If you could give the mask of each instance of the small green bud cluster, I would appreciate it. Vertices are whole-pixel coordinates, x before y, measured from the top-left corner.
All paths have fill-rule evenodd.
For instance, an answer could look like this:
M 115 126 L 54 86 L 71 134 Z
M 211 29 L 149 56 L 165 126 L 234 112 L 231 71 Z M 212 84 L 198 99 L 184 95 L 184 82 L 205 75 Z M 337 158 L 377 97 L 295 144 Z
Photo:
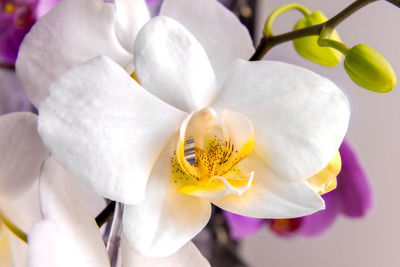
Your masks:
M 329 67 L 336 66 L 341 60 L 344 53 L 345 56 L 344 67 L 349 76 L 355 83 L 364 88 L 375 92 L 384 93 L 392 91 L 397 82 L 397 78 L 389 62 L 379 53 L 370 47 L 364 44 L 359 44 L 350 48 L 340 42 L 340 38 L 336 31 L 326 28 L 321 31 L 321 36 L 312 36 L 295 39 L 293 43 L 296 50 L 301 56 L 313 62 Z M 294 28 L 296 30 L 324 23 L 327 19 L 323 13 L 319 11 L 315 11 L 301 18 L 296 24 Z

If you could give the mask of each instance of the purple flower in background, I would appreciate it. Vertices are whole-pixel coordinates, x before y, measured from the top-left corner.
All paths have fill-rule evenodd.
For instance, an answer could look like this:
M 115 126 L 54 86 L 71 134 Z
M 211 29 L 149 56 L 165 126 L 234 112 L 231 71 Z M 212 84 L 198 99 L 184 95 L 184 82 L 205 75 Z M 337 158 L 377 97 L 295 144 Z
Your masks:
M 282 236 L 288 236 L 299 235 L 312 237 L 321 234 L 327 230 L 333 223 L 339 214 L 352 218 L 359 218 L 364 216 L 372 209 L 372 194 L 370 184 L 364 171 L 362 168 L 358 159 L 348 142 L 344 141 L 339 149 L 342 160 L 342 168 L 340 173 L 337 178 L 337 188 L 321 197 L 325 199 L 326 209 L 308 216 L 290 219 L 285 219 L 267 220 L 250 218 L 227 212 L 225 214 L 232 238 L 238 240 L 255 233 L 266 224 L 276 234 Z
M 0 0 L 0 87 L 0 115 L 6 114 L 11 112 L 20 111 L 32 111 L 33 107 L 24 95 L 18 84 L 13 67 L 18 54 L 19 47 L 23 39 L 37 19 L 43 15 L 56 4 L 60 0 Z
M 47 12 L 50 8 L 56 4 L 59 0 L 0 0 L 0 63 L 13 66 L 17 57 L 19 47 L 24 37 L 38 18 Z

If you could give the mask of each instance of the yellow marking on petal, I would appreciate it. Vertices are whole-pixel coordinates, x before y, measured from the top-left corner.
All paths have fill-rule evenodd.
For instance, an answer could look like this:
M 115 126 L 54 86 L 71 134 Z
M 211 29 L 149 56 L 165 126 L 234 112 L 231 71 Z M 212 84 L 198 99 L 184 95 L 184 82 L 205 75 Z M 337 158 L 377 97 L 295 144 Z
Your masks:
M 333 158 L 325 168 L 320 172 L 307 180 L 307 182 L 311 185 L 313 189 L 321 195 L 322 195 L 331 191 L 335 189 L 337 185 L 337 180 L 336 178 L 339 173 L 341 169 L 341 159 L 340 154 L 338 151 Z
M 173 182 L 179 186 L 179 187 L 193 184 L 197 183 L 200 180 L 193 176 L 188 174 L 185 170 L 182 169 L 176 157 L 173 157 L 175 158 L 171 161 L 172 165 L 172 176 Z
M 16 6 L 11 3 L 6 3 L 4 7 L 4 9 L 5 13 L 9 14 L 13 13 L 16 9 Z
M 248 121 L 243 115 L 231 114 L 226 115 L 228 119 L 232 120 L 232 124 L 225 124 L 223 129 L 216 127 L 217 120 L 215 111 L 210 108 L 205 108 L 195 113 L 190 115 L 183 121 L 180 130 L 180 135 L 175 154 L 172 160 L 172 178 L 177 187 L 178 192 L 193 195 L 205 197 L 220 197 L 229 194 L 234 194 L 241 195 L 253 184 L 254 172 L 249 175 L 244 175 L 236 165 L 252 153 L 254 146 L 254 137 L 252 125 Z M 237 125 L 245 127 L 245 131 L 240 130 Z
M 0 266 L 11 266 L 12 264 L 11 254 L 9 241 L 6 228 L 0 221 Z
M 224 183 L 221 180 L 217 179 L 213 179 L 208 181 L 207 181 L 189 185 L 178 188 L 177 191 L 180 193 L 191 195 L 194 195 L 209 194 L 209 193 L 225 191 L 226 188 Z M 233 187 L 236 188 L 240 188 L 246 186 L 249 182 L 249 180 L 227 179 L 226 179 L 229 184 Z M 254 185 L 254 181 L 252 181 L 250 186 Z
M 240 162 L 251 154 L 254 148 L 254 134 L 249 141 L 243 145 L 241 149 L 238 151 L 234 151 L 232 155 L 228 158 L 226 162 L 224 162 L 220 165 L 216 171 L 216 175 L 220 175 L 221 176 L 225 174 Z
M 235 150 L 234 144 L 228 141 L 224 142 L 220 141 L 221 140 L 211 138 L 206 143 L 204 149 L 201 149 L 195 146 L 196 163 L 193 165 L 184 159 L 184 142 L 180 140 L 179 151 L 177 157 L 177 161 L 185 172 L 199 180 L 208 179 L 214 176 L 222 176 L 230 171 L 241 161 L 252 153 L 254 146 L 254 137 L 252 137 L 239 151 Z
M 172 176 L 174 183 L 178 186 L 177 191 L 184 194 L 195 195 L 211 195 L 219 193 L 233 191 L 237 194 L 248 189 L 254 182 L 249 180 L 253 177 L 247 177 L 237 168 L 237 164 L 251 153 L 254 145 L 254 140 L 251 140 L 244 145 L 241 150 L 232 152 L 234 148 L 233 144 L 215 139 L 211 139 L 206 142 L 204 149 L 195 147 L 196 159 L 194 166 L 184 159 L 182 141 L 180 145 L 181 152 L 172 159 Z M 214 177 L 219 177 L 225 180 L 226 183 Z M 184 164 L 180 164 L 179 159 Z
M 139 84 L 140 84 L 140 81 L 135 71 L 134 71 L 129 75 Z

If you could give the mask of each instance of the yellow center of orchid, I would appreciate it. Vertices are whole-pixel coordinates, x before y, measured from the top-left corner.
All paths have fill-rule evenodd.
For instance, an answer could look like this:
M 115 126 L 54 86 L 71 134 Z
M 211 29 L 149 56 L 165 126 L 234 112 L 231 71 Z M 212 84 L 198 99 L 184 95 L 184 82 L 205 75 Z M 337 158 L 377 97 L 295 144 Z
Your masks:
M 229 136 L 229 129 L 231 121 L 227 123 L 227 116 L 223 117 L 224 122 L 222 127 L 217 126 L 217 117 L 215 111 L 209 107 L 201 110 L 189 118 L 183 123 L 180 139 L 177 146 L 177 150 L 172 160 L 172 178 L 174 182 L 178 186 L 177 191 L 181 193 L 199 196 L 216 197 L 232 193 L 241 194 L 249 188 L 253 183 L 253 173 L 249 174 L 245 173 L 238 167 L 238 163 L 247 157 L 253 151 L 254 143 L 254 138 L 251 126 L 249 128 L 245 136 L 247 140 L 243 142 L 235 143 L 235 136 Z M 229 115 L 238 116 L 237 114 L 232 113 Z

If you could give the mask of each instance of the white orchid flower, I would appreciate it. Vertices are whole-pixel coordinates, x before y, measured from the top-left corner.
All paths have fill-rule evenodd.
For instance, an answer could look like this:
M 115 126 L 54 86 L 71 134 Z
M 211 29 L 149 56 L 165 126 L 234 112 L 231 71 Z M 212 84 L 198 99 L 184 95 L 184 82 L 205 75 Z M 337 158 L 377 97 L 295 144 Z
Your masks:
M 40 202 L 44 220 L 35 224 L 29 235 L 29 267 L 41 267 L 45 266 L 62 267 L 106 267 L 110 266 L 108 255 L 98 228 L 86 204 L 85 199 L 74 179 L 57 163 L 50 157 L 45 163 L 42 170 L 40 181 Z M 168 258 L 147 258 L 133 251 L 124 239 L 122 245 L 122 266 L 129 267 L 166 266 L 182 267 L 186 266 L 203 267 L 209 266 L 208 262 L 191 242 L 187 244 L 176 253 Z
M 29 232 L 33 224 L 41 220 L 42 218 L 39 206 L 39 184 L 38 180 L 40 167 L 44 159 L 48 156 L 48 152 L 42 143 L 37 131 L 37 117 L 33 113 L 25 112 L 15 112 L 0 116 L 0 151 L 3 151 L 0 155 L 0 265 L 5 267 L 9 266 L 18 267 L 23 267 L 27 266 L 28 245 L 22 241 L 11 231 L 6 226 L 7 222 L 2 221 L 2 219 L 8 220 L 12 227 L 16 226 L 25 233 Z M 101 200 L 89 190 L 85 190 L 85 196 L 90 202 L 92 210 L 96 210 L 95 214 L 104 207 L 104 199 Z
M 1 201 L 0 206 L 1 211 L 0 220 L 0 266 L 9 267 L 7 266 L 20 267 L 26 267 L 27 265 L 28 245 L 20 239 L 24 233 L 18 233 L 21 237 L 17 237 L 15 233 L 8 227 L 18 227 L 18 229 L 26 233 L 31 229 L 32 225 L 41 219 L 38 197 L 38 183 L 36 182 L 24 192 L 18 195 L 18 197 L 4 201 Z
M 43 145 L 37 132 L 37 120 L 36 116 L 28 112 L 16 112 L 0 116 L 0 208 L 1 249 L 2 253 L 0 260 L 0 266 L 26 266 L 27 245 L 20 240 L 11 232 L 7 229 L 2 220 L 9 220 L 14 225 L 25 232 L 29 231 L 33 223 L 41 219 L 39 207 L 38 194 L 37 190 L 38 186 L 37 178 L 39 171 L 41 161 L 47 154 L 47 150 Z
M 161 10 L 162 16 L 152 20 L 142 28 L 135 41 L 134 66 L 140 84 L 133 80 L 127 70 L 128 62 L 119 61 L 115 55 L 98 57 L 67 71 L 51 86 L 50 94 L 39 108 L 39 132 L 53 156 L 75 176 L 89 185 L 104 197 L 127 204 L 124 210 L 124 233 L 133 248 L 142 254 L 149 256 L 167 256 L 177 251 L 205 226 L 210 216 L 210 202 L 224 209 L 243 215 L 262 218 L 286 218 L 306 215 L 324 208 L 324 202 L 305 180 L 323 169 L 335 155 L 347 129 L 349 116 L 348 101 L 342 92 L 330 81 L 304 69 L 287 64 L 269 61 L 249 62 L 234 58 L 249 58 L 254 49 L 247 31 L 232 14 L 214 0 L 166 0 Z M 20 78 L 35 83 L 34 57 L 44 65 L 53 61 L 37 52 L 42 40 L 38 39 L 45 26 L 33 27 L 33 31 L 23 46 L 25 51 L 20 58 Z M 84 31 L 86 41 L 93 40 L 94 50 L 113 39 L 100 40 Z
M 47 94 L 48 86 L 66 70 L 72 66 L 80 64 L 91 58 L 101 54 L 108 55 L 128 69 L 132 68 L 133 58 L 133 44 L 136 35 L 141 26 L 149 19 L 149 14 L 144 1 L 116 1 L 112 2 L 89 0 L 91 1 L 72 1 L 64 0 L 36 24 L 21 47 L 17 67 L 22 87 L 33 104 L 37 107 Z M 33 181 L 38 172 L 40 164 L 47 155 L 40 138 L 31 139 L 19 148 L 26 154 L 23 160 L 34 161 L 31 165 L 23 164 L 28 175 Z M 193 253 L 197 255 L 197 249 L 189 242 L 176 254 L 167 259 L 160 259 L 154 261 L 138 255 L 132 256 L 134 252 L 125 254 L 127 258 L 127 262 L 135 265 L 139 262 L 151 264 L 153 263 L 170 264 L 177 267 L 178 262 L 189 263 Z M 18 124 L 22 120 L 29 120 L 31 128 L 26 133 L 37 137 L 36 124 L 36 115 L 17 113 L 7 124 Z M 12 161 L 20 164 L 19 154 Z M 47 62 L 46 66 L 42 66 L 44 58 Z M 7 148 L 13 147 L 10 143 Z M 25 150 L 33 153 L 25 153 Z M 94 47 L 93 43 L 98 43 Z
M 144 0 L 117 0 L 113 1 L 91 0 L 62 0 L 49 12 L 38 20 L 26 36 L 20 48 L 16 65 L 16 70 L 22 88 L 31 102 L 38 108 L 41 102 L 47 95 L 50 84 L 67 70 L 99 55 L 107 55 L 122 66 L 130 70 L 133 62 L 133 47 L 135 38 L 139 30 L 151 18 Z
M 0 167 L 0 208 L 2 213 L 25 232 L 29 231 L 32 224 L 41 218 L 37 193 L 37 179 L 42 161 L 49 155 L 37 132 L 37 116 L 29 112 L 16 112 L 0 116 Z M 122 32 L 127 31 L 131 36 L 135 34 L 144 22 L 148 20 L 148 12 L 143 1 L 119 1 L 119 18 L 115 25 L 114 34 L 123 36 Z M 30 110 L 29 105 L 23 101 L 14 71 L 1 68 L 0 73 L 0 114 L 16 110 Z M 26 266 L 26 257 L 27 245 L 10 233 L 0 221 L 1 237 L 1 244 L 0 266 L 6 266 Z M 66 56 L 66 60 L 62 62 L 61 57 L 57 58 L 58 67 L 53 70 L 65 69 L 74 64 L 83 63 L 86 59 L 78 60 L 74 57 Z M 36 102 L 36 94 L 46 94 L 46 90 L 34 91 L 38 88 L 43 89 L 43 84 L 35 84 L 26 85 L 33 91 L 24 90 L 30 92 L 36 92 L 30 98 L 36 105 L 40 102 Z M 117 12 L 113 3 L 107 3 L 107 7 L 109 15 L 115 17 Z M 95 13 L 102 8 L 92 9 L 87 6 L 79 11 Z M 51 78 L 47 77 L 40 81 L 45 84 L 51 82 Z M 137 13 L 134 18 L 125 16 L 124 11 L 133 14 Z M 93 48 L 84 47 L 81 42 L 78 48 L 88 51 Z M 74 25 L 68 23 L 63 25 L 65 28 L 74 29 Z M 65 35 L 60 35 L 60 39 L 51 41 L 59 43 Z M 41 74 L 43 70 L 39 65 L 38 69 Z M 48 17 L 55 16 L 56 10 Z M 76 21 L 69 13 L 68 17 Z M 128 45 L 121 39 L 121 44 Z M 53 25 L 59 25 L 59 20 Z M 93 23 L 95 29 L 99 28 Z M 96 1 L 91 1 L 94 6 Z M 90 29 L 92 33 L 96 30 Z M 48 52 L 52 50 L 45 48 Z M 56 78 L 57 73 L 53 72 Z M 70 52 L 75 50 L 71 48 Z
M 114 2 L 108 2 L 93 0 L 63 0 L 36 22 L 19 51 L 19 57 L 16 64 L 16 71 L 20 78 L 20 84 L 30 101 L 38 108 L 40 103 L 47 94 L 49 85 L 65 71 L 72 66 L 82 64 L 87 60 L 101 54 L 108 55 L 120 62 L 131 62 L 133 57 L 131 47 L 138 31 L 149 18 L 149 14 L 144 0 L 131 1 L 127 0 L 118 0 Z M 47 157 L 48 153 L 37 132 L 37 116 L 29 112 L 17 112 L 0 116 L 0 152 L 0 199 L 13 197 L 29 188 L 37 179 L 42 161 Z M 0 84 L 2 88 L 13 86 L 12 90 L 19 93 L 20 89 L 12 71 L 2 70 L 0 74 Z M 0 97 L 1 102 L 13 100 L 13 104 L 17 104 L 18 99 L 9 98 L 8 90 L 1 90 Z M 4 111 L 9 111 L 10 107 L 6 106 Z

